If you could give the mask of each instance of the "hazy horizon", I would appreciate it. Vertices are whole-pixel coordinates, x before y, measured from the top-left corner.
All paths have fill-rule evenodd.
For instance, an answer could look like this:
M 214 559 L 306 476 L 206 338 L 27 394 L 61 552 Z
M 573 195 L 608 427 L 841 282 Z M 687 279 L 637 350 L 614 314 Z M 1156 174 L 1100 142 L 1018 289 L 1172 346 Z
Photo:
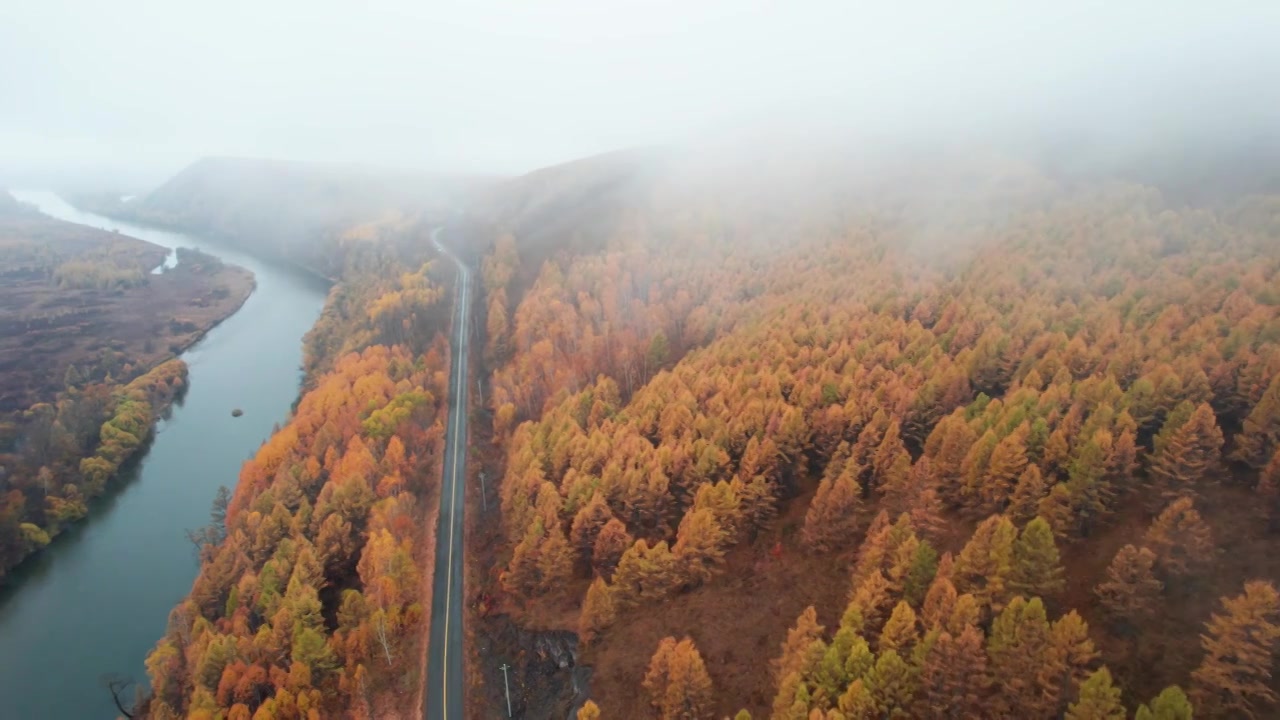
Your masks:
M 373 11 L 323 3 L 222 4 L 196 10 L 153 1 L 88 5 L 52 0 L 12 7 L 0 32 L 0 62 L 12 70 L 0 79 L 0 151 L 8 177 L 105 173 L 126 182 L 153 183 L 203 156 L 235 156 L 345 162 L 444 172 L 514 174 L 618 148 L 730 136 L 780 125 L 876 135 L 968 133 L 994 137 L 1055 132 L 1102 132 L 1139 143 L 1183 136 L 1267 132 L 1280 115 L 1280 50 L 1273 45 L 1280 9 L 1235 1 L 1206 8 L 1139 2 L 1120 7 L 1096 2 L 1064 6 L 988 3 L 961 11 L 938 2 L 875 9 L 828 2 L 781 6 L 762 2 L 553 2 L 534 5 L 499 1 L 383 4 Z

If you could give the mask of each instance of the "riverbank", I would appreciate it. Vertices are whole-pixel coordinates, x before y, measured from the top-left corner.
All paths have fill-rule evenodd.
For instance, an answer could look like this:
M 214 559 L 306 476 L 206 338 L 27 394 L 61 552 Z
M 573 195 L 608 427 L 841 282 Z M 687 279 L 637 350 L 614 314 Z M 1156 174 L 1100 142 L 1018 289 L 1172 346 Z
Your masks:
M 176 358 L 242 307 L 257 285 L 253 273 L 198 251 L 182 248 L 171 249 L 122 234 L 57 220 L 15 202 L 0 206 L 0 371 L 0 460 L 6 491 L 0 498 L 0 582 L 5 582 L 10 572 L 88 515 L 90 505 L 113 486 L 116 476 L 148 442 L 156 422 L 186 382 L 186 365 Z M 160 266 L 173 251 L 177 266 Z
M 235 302 L 239 310 L 182 340 L 178 350 L 189 373 L 182 393 L 174 396 L 167 419 L 162 411 L 151 442 L 139 447 L 84 519 L 67 527 L 57 540 L 13 571 L 9 587 L 0 590 L 0 647 L 24 661 L 0 674 L 0 691 L 6 696 L 6 717 L 115 717 L 118 713 L 101 679 L 110 674 L 147 686 L 144 658 L 164 632 L 170 610 L 190 589 L 199 567 L 185 530 L 206 526 L 218 486 L 234 484 L 242 463 L 287 418 L 301 383 L 302 335 L 314 324 L 326 297 L 328 284 L 197 236 L 176 234 L 80 212 L 50 193 L 28 193 L 25 197 L 60 219 L 132 235 L 171 250 L 188 246 L 253 274 L 253 292 Z M 239 406 L 244 416 L 234 419 L 229 411 Z

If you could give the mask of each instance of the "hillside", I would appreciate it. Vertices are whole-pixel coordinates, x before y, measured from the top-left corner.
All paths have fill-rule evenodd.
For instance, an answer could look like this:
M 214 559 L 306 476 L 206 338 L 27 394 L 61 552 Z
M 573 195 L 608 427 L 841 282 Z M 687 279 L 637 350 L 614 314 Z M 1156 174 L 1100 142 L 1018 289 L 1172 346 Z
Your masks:
M 767 147 L 739 154 L 689 153 L 656 165 L 615 156 L 522 177 L 513 196 L 534 201 L 496 206 L 484 272 L 492 441 L 485 473 L 500 478 L 501 521 L 473 527 L 480 636 L 506 657 L 523 658 L 520 647 L 502 647 L 507 620 L 530 630 L 576 630 L 593 671 L 590 694 L 605 716 L 723 717 L 745 708 L 758 717 L 967 716 L 1092 717 L 1109 703 L 1169 709 L 1187 692 L 1202 718 L 1274 710 L 1269 659 L 1235 670 L 1256 684 L 1223 680 L 1224 667 L 1252 641 L 1270 658 L 1280 617 L 1273 535 L 1279 469 L 1280 311 L 1274 289 L 1280 270 L 1280 197 L 1238 193 L 1194 199 L 1120 176 L 1069 175 L 1008 153 L 932 148 L 878 152 L 851 146 L 806 153 Z M 555 690 L 522 686 L 518 701 L 542 708 Z M 1229 633 L 1233 623 L 1256 628 L 1251 641 Z M 481 697 L 499 700 L 487 669 Z M 516 677 L 535 676 L 526 659 L 516 659 Z
M 342 275 L 342 245 L 363 222 L 413 219 L 421 215 L 444 217 L 483 181 L 479 178 L 438 176 L 344 164 L 312 163 L 241 158 L 207 158 L 197 161 L 148 194 L 127 202 L 104 196 L 78 196 L 77 202 L 95 211 L 136 221 L 202 231 L 257 252 L 295 263 L 334 279 Z

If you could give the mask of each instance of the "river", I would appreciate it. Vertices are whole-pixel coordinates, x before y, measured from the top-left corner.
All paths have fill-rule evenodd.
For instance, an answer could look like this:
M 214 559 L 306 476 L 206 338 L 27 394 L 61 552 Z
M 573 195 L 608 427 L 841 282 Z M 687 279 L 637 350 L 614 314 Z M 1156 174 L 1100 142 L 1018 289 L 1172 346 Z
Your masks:
M 328 284 L 302 272 L 273 264 L 197 236 L 139 226 L 76 210 L 51 192 L 16 192 L 14 196 L 59 219 L 110 229 L 170 248 L 193 247 L 254 272 L 258 286 L 243 307 L 181 356 L 190 366 L 189 390 L 168 419 L 160 421 L 154 442 L 138 464 L 114 483 L 86 520 L 63 533 L 51 546 L 16 570 L 0 594 L 0 717 L 27 720 L 91 720 L 118 716 L 101 678 L 111 672 L 146 683 L 144 658 L 164 632 L 168 613 L 189 590 L 199 567 L 183 531 L 207 524 L 211 502 L 220 484 L 234 487 L 240 466 L 270 434 L 274 424 L 285 420 L 301 383 L 302 337 L 319 316 Z M 236 406 L 244 410 L 242 418 L 230 416 Z

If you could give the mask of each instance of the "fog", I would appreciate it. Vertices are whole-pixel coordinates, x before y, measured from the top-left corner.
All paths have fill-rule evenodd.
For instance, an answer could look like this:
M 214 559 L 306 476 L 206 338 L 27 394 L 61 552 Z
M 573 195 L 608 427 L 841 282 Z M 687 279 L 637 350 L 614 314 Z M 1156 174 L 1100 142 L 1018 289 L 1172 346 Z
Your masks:
M 729 135 L 777 123 L 891 135 L 962 132 L 993 136 L 1105 131 L 1135 144 L 1171 138 L 1264 132 L 1280 118 L 1280 2 L 901 3 L 705 1 L 404 1 L 367 3 L 303 1 L 177 3 L 161 0 L 94 2 L 8 0 L 0 34 L 0 183 L 44 173 L 108 173 L 131 182 L 155 182 L 201 156 L 222 155 L 359 162 L 443 171 L 514 173 L 614 148 Z

